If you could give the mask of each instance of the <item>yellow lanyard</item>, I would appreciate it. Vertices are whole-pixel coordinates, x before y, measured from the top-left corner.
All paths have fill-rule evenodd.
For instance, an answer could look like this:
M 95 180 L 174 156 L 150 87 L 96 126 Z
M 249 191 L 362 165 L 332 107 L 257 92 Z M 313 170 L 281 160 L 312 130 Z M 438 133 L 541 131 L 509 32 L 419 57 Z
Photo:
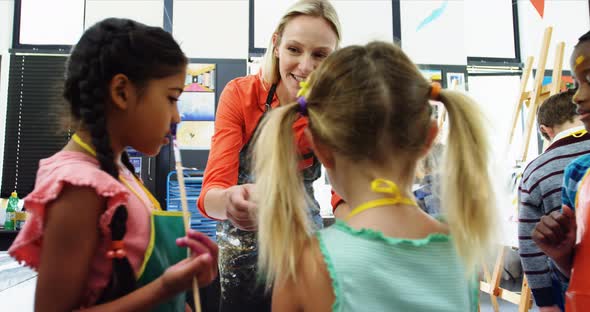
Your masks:
M 158 210 L 162 210 L 159 202 L 155 199 L 151 193 L 143 184 L 138 178 L 134 176 L 136 179 L 139 185 L 147 196 L 155 209 Z M 91 146 L 86 143 L 75 133 L 72 137 L 75 143 L 76 143 L 85 150 L 92 155 L 96 157 L 96 152 Z M 149 208 L 149 206 L 129 183 L 123 178 L 119 175 L 118 179 L 142 202 Z
M 371 188 L 373 192 L 380 193 L 391 194 L 393 197 L 372 200 L 360 205 L 352 210 L 346 217 L 346 221 L 347 220 L 356 215 L 366 210 L 382 206 L 398 204 L 405 204 L 410 205 L 417 206 L 416 202 L 412 199 L 402 196 L 396 184 L 392 181 L 385 179 L 374 179 L 371 184 Z
M 570 134 L 569 136 L 574 136 L 572 137 L 578 138 L 586 134 L 587 132 L 587 130 L 586 129 L 582 129 L 577 131 L 576 131 Z

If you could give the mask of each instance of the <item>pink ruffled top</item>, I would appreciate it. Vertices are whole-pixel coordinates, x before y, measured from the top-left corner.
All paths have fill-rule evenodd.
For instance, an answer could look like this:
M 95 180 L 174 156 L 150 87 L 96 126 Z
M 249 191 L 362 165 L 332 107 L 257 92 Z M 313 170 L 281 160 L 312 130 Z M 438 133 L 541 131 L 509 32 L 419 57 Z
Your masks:
M 122 183 L 100 169 L 99 164 L 97 160 L 83 153 L 68 151 L 61 151 L 51 157 L 40 161 L 36 179 L 35 188 L 24 200 L 24 205 L 30 214 L 29 218 L 8 251 L 10 255 L 33 269 L 37 270 L 40 263 L 41 250 L 43 246 L 43 232 L 45 225 L 45 215 L 50 203 L 58 197 L 66 184 L 78 186 L 87 186 L 95 189 L 96 193 L 106 199 L 107 204 L 96 225 L 100 233 L 98 249 L 91 264 L 88 281 L 83 294 L 82 306 L 90 306 L 96 302 L 109 281 L 112 270 L 112 262 L 105 256 L 111 242 L 109 225 L 116 207 L 120 205 L 126 205 L 128 211 L 127 230 L 124 240 L 127 256 L 133 268 L 137 274 L 143 262 L 150 235 L 150 210 L 154 208 L 134 177 L 126 168 L 119 168 L 122 177 L 142 198 L 141 200 L 133 193 L 128 190 Z M 75 218 L 76 212 L 72 211 L 71 217 Z M 82 205 L 78 209 L 85 209 Z

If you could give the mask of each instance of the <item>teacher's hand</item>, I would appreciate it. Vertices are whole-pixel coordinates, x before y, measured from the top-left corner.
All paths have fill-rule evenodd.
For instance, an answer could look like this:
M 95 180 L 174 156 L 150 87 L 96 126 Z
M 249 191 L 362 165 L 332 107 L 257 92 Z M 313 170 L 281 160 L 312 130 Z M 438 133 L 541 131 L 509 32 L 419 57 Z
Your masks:
M 256 210 L 256 205 L 253 200 L 252 196 L 254 192 L 254 184 L 244 184 L 230 187 L 226 191 L 226 195 L 228 198 L 226 210 L 227 216 L 234 226 L 242 230 L 249 231 L 256 231 L 256 221 L 254 213 Z

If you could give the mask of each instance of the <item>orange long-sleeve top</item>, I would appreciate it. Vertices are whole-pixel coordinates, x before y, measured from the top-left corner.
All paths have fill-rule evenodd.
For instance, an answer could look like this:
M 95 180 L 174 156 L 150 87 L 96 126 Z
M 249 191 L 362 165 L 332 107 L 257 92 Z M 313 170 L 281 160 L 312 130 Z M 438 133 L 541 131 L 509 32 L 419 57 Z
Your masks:
M 261 74 L 235 78 L 226 85 L 220 97 L 216 115 L 215 129 L 211 144 L 211 148 L 204 176 L 202 188 L 197 204 L 200 212 L 205 216 L 212 219 L 206 212 L 204 206 L 204 199 L 208 191 L 213 188 L 219 188 L 224 189 L 238 184 L 239 154 L 244 145 L 250 140 L 260 119 L 265 111 L 265 102 L 268 96 L 270 86 L 262 81 Z M 307 118 L 301 117 L 294 123 L 293 128 L 298 148 L 302 155 L 310 152 L 310 146 L 302 132 L 308 124 Z M 342 199 L 332 191 L 332 204 L 335 208 Z M 270 106 L 274 108 L 280 104 L 275 93 Z

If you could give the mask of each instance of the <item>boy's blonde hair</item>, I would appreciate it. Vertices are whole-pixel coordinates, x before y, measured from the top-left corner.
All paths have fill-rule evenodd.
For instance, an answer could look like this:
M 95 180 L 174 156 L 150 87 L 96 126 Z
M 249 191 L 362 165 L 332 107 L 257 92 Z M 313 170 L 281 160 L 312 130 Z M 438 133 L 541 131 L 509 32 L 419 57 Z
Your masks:
M 399 47 L 389 43 L 373 42 L 363 46 L 350 46 L 334 52 L 310 75 L 307 108 L 309 128 L 315 140 L 342 156 L 354 161 L 368 161 L 380 164 L 392 161 L 392 154 L 405 163 L 390 163 L 406 171 L 402 172 L 411 182 L 417 162 L 424 153 L 432 124 L 430 100 L 431 85 Z M 307 212 L 302 178 L 298 168 L 298 156 L 292 128 L 293 123 L 299 116 L 299 103 L 291 103 L 272 110 L 257 135 L 254 153 L 254 166 L 257 179 L 259 262 L 270 280 L 297 277 L 298 256 L 313 236 Z M 449 114 L 450 132 L 441 175 L 442 185 L 442 206 L 446 209 L 447 221 L 458 252 L 471 272 L 492 241 L 495 216 L 495 206 L 490 175 L 487 169 L 489 151 L 488 140 L 483 129 L 484 120 L 475 103 L 463 93 L 443 89 L 439 95 Z
M 275 48 L 279 46 L 281 42 L 283 32 L 287 24 L 295 17 L 303 15 L 324 18 L 331 26 L 337 37 L 337 46 L 341 39 L 341 32 L 340 23 L 336 11 L 330 2 L 326 0 L 300 0 L 290 7 L 280 20 L 276 28 L 273 33 L 277 35 L 276 45 L 273 44 L 272 35 L 262 62 L 262 79 L 268 84 L 276 84 L 280 79 L 278 59 L 274 54 Z

